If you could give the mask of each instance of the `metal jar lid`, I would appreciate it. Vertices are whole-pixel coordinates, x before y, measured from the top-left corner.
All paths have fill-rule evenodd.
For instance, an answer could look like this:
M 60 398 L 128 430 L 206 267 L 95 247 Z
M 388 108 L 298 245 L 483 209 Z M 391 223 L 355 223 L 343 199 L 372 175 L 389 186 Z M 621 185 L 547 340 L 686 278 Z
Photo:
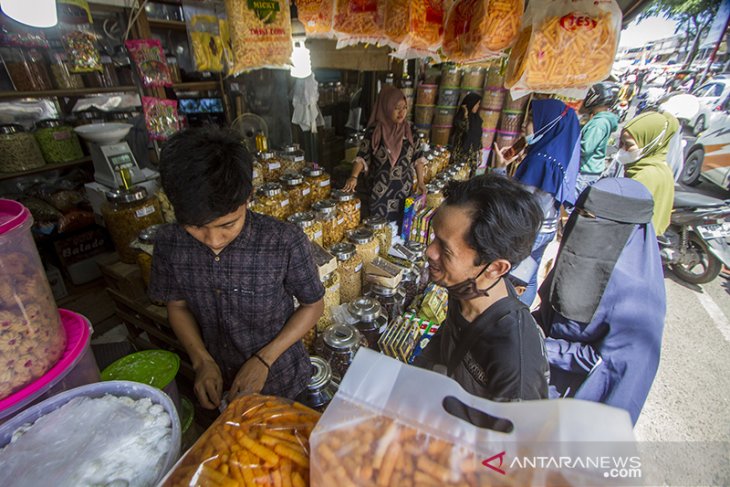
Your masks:
M 303 229 L 312 226 L 315 222 L 316 218 L 314 212 L 297 212 L 286 219 L 291 223 L 293 223 Z
M 272 152 L 260 152 L 257 154 L 257 158 L 260 160 L 266 160 L 274 158 L 275 154 Z
M 138 236 L 138 240 L 142 243 L 153 244 L 157 233 L 165 225 L 161 224 L 155 224 L 157 225 L 152 225 L 142 230 Z
M 59 119 L 45 119 L 37 122 L 36 121 L 35 128 L 38 129 L 53 128 L 57 128 L 63 126 L 63 122 Z
M 361 297 L 348 304 L 348 312 L 354 317 L 363 322 L 373 322 L 381 315 L 382 307 L 380 303 L 375 299 L 367 297 Z
M 442 188 L 439 187 L 435 184 L 427 184 L 426 187 L 428 194 L 437 194 L 442 192 Z
M 343 262 L 348 260 L 353 257 L 356 253 L 356 248 L 354 244 L 348 243 L 337 243 L 332 246 L 330 250 L 331 252 L 338 260 Z
M 397 290 L 396 288 L 392 288 L 378 284 L 372 283 L 371 286 L 371 291 L 377 295 L 382 296 L 388 297 L 396 295 Z
M 140 186 L 141 187 L 135 187 L 128 190 L 119 189 L 106 192 L 106 197 L 109 202 L 116 203 L 131 203 L 144 200 L 147 196 L 147 191 L 145 188 Z
M 352 351 L 359 348 L 362 338 L 361 333 L 355 328 L 349 325 L 335 323 L 326 328 L 323 333 L 323 340 L 324 344 L 333 350 L 338 351 Z
M 352 201 L 355 197 L 354 193 L 342 191 L 343 190 L 333 190 L 331 193 L 332 198 L 338 202 L 343 202 Z
M 364 222 L 367 227 L 373 230 L 380 230 L 385 228 L 388 224 L 387 220 L 383 217 L 375 216 L 367 218 Z
M 17 124 L 4 124 L 0 126 L 0 133 L 5 135 L 25 132 L 24 126 Z
M 317 391 L 322 389 L 330 383 L 332 379 L 332 370 L 328 362 L 322 358 L 317 356 L 310 356 L 310 360 L 312 367 L 312 376 L 307 387 L 310 391 Z
M 269 182 L 271 183 L 266 183 L 261 186 L 259 190 L 260 194 L 264 196 L 271 197 L 281 194 L 282 190 L 281 184 L 273 182 Z
M 426 248 L 425 244 L 419 242 L 411 241 L 410 241 L 405 244 L 406 248 L 417 254 L 422 257 L 426 250 Z
M 328 219 L 336 217 L 336 201 L 329 199 L 325 199 L 312 204 L 312 209 L 318 212 L 322 217 Z
M 285 185 L 291 187 L 301 185 L 304 181 L 302 174 L 292 173 L 287 173 L 280 177 L 280 181 Z
M 318 177 L 322 175 L 323 174 L 323 170 L 321 168 L 317 167 L 308 167 L 303 170 L 304 175 L 307 177 Z
M 372 241 L 374 237 L 374 232 L 368 228 L 360 227 L 350 233 L 349 238 L 350 241 L 356 244 L 366 244 Z
M 281 152 L 288 155 L 296 153 L 300 151 L 298 145 L 292 145 L 294 144 L 285 146 Z

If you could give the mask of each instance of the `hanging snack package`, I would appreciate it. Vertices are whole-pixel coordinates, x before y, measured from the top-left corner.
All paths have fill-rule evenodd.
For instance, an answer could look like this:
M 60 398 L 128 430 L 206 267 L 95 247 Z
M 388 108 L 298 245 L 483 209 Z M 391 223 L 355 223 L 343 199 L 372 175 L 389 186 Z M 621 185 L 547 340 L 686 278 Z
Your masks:
M 171 471 L 161 485 L 165 487 L 239 486 L 243 487 L 260 485 L 302 487 L 309 485 L 309 437 L 321 414 L 298 403 L 277 397 L 254 394 L 237 398 L 207 430 Z
M 143 97 L 143 107 L 148 134 L 151 140 L 166 140 L 180 129 L 178 118 L 177 101 L 173 100 L 160 99 L 152 97 Z
M 383 4 L 377 0 L 335 0 L 335 11 L 333 28 L 338 39 L 337 48 L 360 43 L 376 43 L 385 41 L 385 35 L 381 23 L 382 12 L 379 7 Z
M 394 56 L 404 58 L 416 57 L 426 55 L 434 57 L 441 44 L 445 17 L 444 7 L 442 2 L 431 0 L 394 0 L 386 2 L 383 8 L 383 28 L 390 45 L 396 49 Z
M 158 87 L 173 86 L 172 77 L 164 55 L 160 41 L 155 39 L 145 39 L 143 40 L 131 40 L 125 41 L 125 45 L 132 59 L 137 67 L 139 75 L 142 80 L 145 87 Z
M 217 72 L 222 72 L 224 68 L 224 47 L 220 32 L 219 18 L 216 14 L 215 7 L 211 4 L 185 1 L 183 5 L 184 14 L 196 71 Z
M 230 26 L 230 32 L 232 40 L 234 65 L 231 74 L 236 74 L 260 68 L 279 68 L 288 69 L 293 48 L 291 30 L 290 9 L 288 0 L 274 0 L 262 2 L 252 1 L 225 0 L 225 4 Z
M 86 73 L 96 71 L 103 71 L 100 53 L 96 45 L 97 36 L 93 33 L 82 30 L 74 30 L 63 35 L 62 40 L 69 64 L 69 71 L 73 73 Z
M 335 5 L 335 0 L 296 0 L 297 12 L 298 18 L 303 24 L 308 37 L 319 38 L 330 38 L 334 36 L 333 30 L 333 20 Z
M 450 9 L 445 29 L 443 41 L 443 52 L 450 60 L 458 62 L 468 62 L 479 61 L 498 56 L 499 52 L 511 46 L 516 39 L 520 30 L 521 19 L 524 9 L 524 0 L 459 0 Z
M 603 80 L 609 75 L 617 49 L 622 19 L 621 11 L 615 0 L 556 0 L 546 5 L 538 2 L 531 2 L 527 9 L 522 30 L 511 54 L 504 85 L 510 89 L 515 99 L 531 92 L 553 93 L 582 99 L 590 85 Z

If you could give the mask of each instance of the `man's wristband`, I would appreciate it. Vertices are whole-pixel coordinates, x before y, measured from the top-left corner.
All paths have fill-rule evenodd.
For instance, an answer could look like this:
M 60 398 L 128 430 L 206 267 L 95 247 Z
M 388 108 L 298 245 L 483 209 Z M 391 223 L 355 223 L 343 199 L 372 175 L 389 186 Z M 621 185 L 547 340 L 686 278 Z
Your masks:
M 351 176 L 347 178 L 349 179 L 347 180 L 351 179 L 353 179 L 357 180 L 358 178 L 358 176 Z
M 258 359 L 261 363 L 265 365 L 268 371 L 269 370 L 270 372 L 270 366 L 258 353 L 254 353 L 253 356 Z

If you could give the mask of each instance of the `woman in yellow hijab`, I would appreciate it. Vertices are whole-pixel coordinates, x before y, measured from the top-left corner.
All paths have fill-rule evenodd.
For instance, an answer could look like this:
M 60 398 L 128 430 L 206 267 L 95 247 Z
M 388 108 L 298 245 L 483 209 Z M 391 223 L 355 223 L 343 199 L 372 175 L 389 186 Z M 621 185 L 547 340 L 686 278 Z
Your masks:
M 680 129 L 680 124 L 674 116 L 665 112 L 646 112 L 634 118 L 625 125 L 621 134 L 620 149 L 617 155 L 618 161 L 625 165 L 625 176 L 643 183 L 654 197 L 654 213 L 652 221 L 657 235 L 662 235 L 669 225 L 673 206 L 674 190 L 674 178 L 673 173 L 668 164 L 667 159 L 671 140 Z

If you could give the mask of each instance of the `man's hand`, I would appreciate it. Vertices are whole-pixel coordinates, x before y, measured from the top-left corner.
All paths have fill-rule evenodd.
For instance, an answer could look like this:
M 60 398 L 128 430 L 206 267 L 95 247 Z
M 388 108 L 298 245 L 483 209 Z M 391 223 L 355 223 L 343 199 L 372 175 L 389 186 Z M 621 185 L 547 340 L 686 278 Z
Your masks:
M 351 192 L 355 191 L 357 184 L 357 177 L 352 176 L 347 179 L 345 184 L 342 189 L 342 190 L 347 192 Z
M 246 394 L 259 393 L 263 388 L 268 377 L 269 370 L 263 362 L 253 355 L 251 358 L 244 363 L 235 378 L 231 387 L 229 395 L 229 400 L 231 401 L 240 395 Z
M 425 183 L 422 182 L 424 181 L 419 181 L 421 182 L 417 182 L 417 193 L 422 195 L 426 195 L 428 193 Z
M 195 370 L 196 374 L 194 390 L 202 406 L 207 409 L 214 409 L 218 407 L 221 400 L 223 384 L 222 376 L 219 366 L 212 360 L 206 360 Z

